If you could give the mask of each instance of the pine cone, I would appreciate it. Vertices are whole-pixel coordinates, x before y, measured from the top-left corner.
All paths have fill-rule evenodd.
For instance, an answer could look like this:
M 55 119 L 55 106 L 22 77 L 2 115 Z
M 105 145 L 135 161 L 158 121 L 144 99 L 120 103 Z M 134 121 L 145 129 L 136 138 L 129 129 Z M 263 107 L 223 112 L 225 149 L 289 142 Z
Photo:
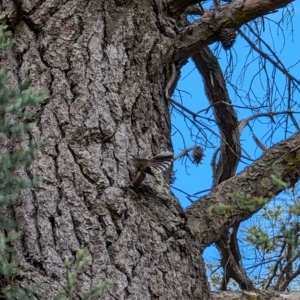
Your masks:
M 230 49 L 233 45 L 235 41 L 236 37 L 236 32 L 234 28 L 226 28 L 222 29 L 219 35 L 220 40 L 222 45 L 224 49 L 225 50 L 226 50 Z
M 193 163 L 197 165 L 198 166 L 201 162 L 204 155 L 203 150 L 200 146 L 196 146 L 193 151 L 193 155 L 192 153 L 193 159 L 192 158 L 193 162 Z

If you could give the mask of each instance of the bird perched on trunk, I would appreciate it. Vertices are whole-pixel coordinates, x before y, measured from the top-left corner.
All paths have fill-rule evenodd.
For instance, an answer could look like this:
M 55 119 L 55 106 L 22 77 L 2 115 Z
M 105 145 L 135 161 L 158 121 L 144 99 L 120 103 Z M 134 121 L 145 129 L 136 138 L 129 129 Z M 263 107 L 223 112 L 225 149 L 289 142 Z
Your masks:
M 170 165 L 173 160 L 173 153 L 172 153 L 168 151 L 166 152 L 162 152 L 159 154 L 150 159 L 139 157 L 133 157 L 131 160 L 132 165 L 135 167 L 140 171 L 145 171 L 143 172 L 149 173 L 149 171 L 153 174 L 150 169 L 154 169 L 160 172 L 162 172 L 166 170 Z
M 133 184 L 135 188 L 137 188 L 143 180 L 145 177 L 145 173 L 147 173 L 151 175 L 154 175 L 153 170 L 155 170 L 159 172 L 162 172 L 166 170 L 171 164 L 173 160 L 173 153 L 168 151 L 164 152 L 162 152 L 152 158 L 149 159 L 141 157 L 133 157 L 131 160 L 131 164 L 136 168 L 138 172 L 136 176 L 133 181 Z

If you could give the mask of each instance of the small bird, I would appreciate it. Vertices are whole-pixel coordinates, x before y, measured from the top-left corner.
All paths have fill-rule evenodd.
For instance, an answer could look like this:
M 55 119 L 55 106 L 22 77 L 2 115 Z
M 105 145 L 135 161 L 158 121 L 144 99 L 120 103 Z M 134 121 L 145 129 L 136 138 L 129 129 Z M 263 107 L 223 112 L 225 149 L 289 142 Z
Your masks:
M 168 151 L 164 152 L 162 152 L 150 159 L 138 157 L 133 157 L 131 160 L 132 165 L 140 171 L 153 175 L 153 173 L 151 169 L 154 169 L 160 172 L 162 172 L 166 170 L 171 164 L 173 160 L 173 153 Z

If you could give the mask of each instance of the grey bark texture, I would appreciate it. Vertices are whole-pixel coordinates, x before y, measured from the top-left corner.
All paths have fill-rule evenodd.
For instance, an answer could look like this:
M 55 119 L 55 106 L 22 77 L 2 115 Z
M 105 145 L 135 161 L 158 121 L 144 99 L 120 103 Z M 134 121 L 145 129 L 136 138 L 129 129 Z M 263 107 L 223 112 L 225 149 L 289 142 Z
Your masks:
M 212 291 L 210 300 L 228 299 L 228 300 L 232 299 L 232 300 L 236 299 L 241 300 L 264 299 L 281 300 L 299 300 L 300 298 L 300 293 L 298 292 L 286 293 L 275 292 L 277 293 L 257 292 L 252 292 L 247 291 L 242 293 L 229 291 L 225 292 L 217 291 L 218 292 L 213 292 Z
M 263 14 L 286 5 L 292 1 L 238 1 L 207 12 L 200 21 L 192 25 L 180 25 L 181 11 L 197 1 L 128 1 L 72 0 L 20 1 L 4 0 L 0 5 L 1 11 L 7 14 L 6 20 L 12 30 L 16 44 L 13 50 L 1 55 L 1 67 L 6 68 L 11 85 L 15 85 L 28 76 L 32 79 L 32 87 L 46 90 L 48 97 L 36 110 L 39 114 L 33 122 L 33 130 L 20 145 L 26 148 L 30 139 L 41 142 L 34 164 L 26 170 L 27 174 L 44 178 L 37 187 L 23 191 L 13 208 L 22 236 L 14 245 L 16 250 L 13 260 L 19 264 L 23 271 L 22 284 L 35 283 L 39 285 L 36 295 L 36 299 L 53 299 L 65 281 L 63 261 L 66 256 L 74 263 L 77 248 L 85 248 L 92 259 L 79 275 L 79 286 L 88 289 L 107 277 L 115 283 L 102 294 L 101 299 L 209 299 L 210 293 L 200 252 L 208 245 L 220 238 L 221 234 L 236 222 L 252 216 L 253 211 L 238 207 L 230 217 L 224 213 L 219 216 L 210 213 L 210 204 L 231 204 L 230 193 L 238 190 L 251 197 L 270 197 L 280 191 L 270 179 L 270 169 L 292 183 L 298 178 L 300 165 L 299 150 L 295 149 L 300 133 L 268 151 L 254 166 L 223 184 L 218 185 L 210 195 L 184 211 L 171 192 L 167 182 L 148 175 L 136 192 L 130 186 L 136 171 L 128 164 L 131 156 L 150 157 L 164 150 L 172 150 L 169 105 L 165 90 L 170 77 L 172 63 L 179 67 L 185 59 L 216 39 L 216 33 L 220 28 L 234 24 L 235 28 Z M 74 299 L 79 299 L 79 287 L 74 294 Z

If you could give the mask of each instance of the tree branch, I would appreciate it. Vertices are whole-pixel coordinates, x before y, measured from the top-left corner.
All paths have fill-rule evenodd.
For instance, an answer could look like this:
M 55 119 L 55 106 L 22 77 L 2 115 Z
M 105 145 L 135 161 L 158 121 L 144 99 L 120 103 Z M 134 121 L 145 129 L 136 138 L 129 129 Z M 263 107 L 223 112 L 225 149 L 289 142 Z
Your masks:
M 285 110 L 283 111 L 274 112 L 272 111 L 261 113 L 255 114 L 247 118 L 240 121 L 238 130 L 240 134 L 242 131 L 249 123 L 251 121 L 254 119 L 262 117 L 269 117 L 273 123 L 274 122 L 275 122 L 273 118 L 274 116 L 284 114 L 296 114 L 300 113 L 300 112 L 289 110 Z
M 271 58 L 271 56 L 266 53 L 254 44 L 246 34 L 244 34 L 242 30 L 238 30 L 239 34 L 246 40 L 251 47 L 253 49 L 262 57 L 267 60 L 272 64 L 279 70 L 288 78 L 292 81 L 295 88 L 299 90 L 298 85 L 300 84 L 300 80 L 291 75 L 289 71 L 285 68 L 283 64 L 279 59 L 274 51 L 272 51 L 268 45 L 261 38 L 257 36 L 257 38 L 260 38 L 260 41 L 264 43 L 264 45 L 268 48 L 271 53 L 273 57 L 275 57 L 277 61 Z M 251 29 L 249 25 L 247 25 L 247 28 L 254 34 L 256 33 Z
M 185 58 L 196 53 L 203 47 L 217 40 L 218 38 L 218 31 L 222 28 L 227 28 L 229 27 L 237 29 L 242 25 L 260 16 L 262 16 L 272 11 L 285 6 L 294 0 L 237 0 L 233 2 L 222 6 L 220 6 L 205 12 L 200 20 L 184 28 L 174 42 L 175 49 L 174 53 L 174 57 L 176 61 L 182 58 Z M 195 1 L 178 1 L 177 2 L 194 4 Z
M 232 291 L 228 292 L 217 291 L 213 292 L 212 292 L 210 296 L 210 300 L 220 300 L 227 299 L 225 300 L 244 299 L 260 299 L 285 300 L 283 299 L 292 300 L 298 300 L 300 295 L 300 293 L 298 292 L 287 293 L 269 292 L 262 291 L 254 292 L 238 292 Z
M 239 207 L 233 194 L 237 192 L 242 193 L 249 201 L 256 199 L 258 203 L 262 198 L 268 201 L 284 189 L 272 181 L 272 174 L 293 186 L 299 180 L 300 170 L 300 152 L 298 147 L 300 138 L 300 132 L 298 132 L 290 138 L 278 144 L 266 151 L 262 157 L 240 174 L 216 186 L 210 194 L 200 199 L 187 209 L 188 225 L 198 238 L 200 243 L 201 248 L 219 239 L 222 233 L 237 222 L 247 219 L 259 210 L 259 206 L 254 209 L 248 209 L 243 205 Z M 211 208 L 213 205 L 218 207 L 225 206 L 230 207 L 224 212 L 212 212 Z
M 233 108 L 230 101 L 222 71 L 215 56 L 208 47 L 206 47 L 193 56 L 193 59 L 203 79 L 207 96 L 213 110 L 219 129 L 220 129 L 222 138 L 226 142 L 222 142 L 220 159 L 218 163 L 216 178 L 214 178 L 214 184 L 218 184 L 234 175 L 241 155 L 241 151 L 238 128 L 238 121 L 236 113 Z M 214 104 L 221 102 L 218 106 Z
M 241 155 L 240 135 L 238 129 L 238 121 L 236 113 L 231 103 L 227 90 L 223 73 L 217 59 L 208 47 L 205 47 L 192 57 L 198 69 L 203 78 L 206 93 L 213 110 L 220 131 L 225 142 L 221 141 L 220 156 L 216 169 L 214 169 L 214 186 L 215 186 L 235 175 L 236 171 Z M 221 289 L 226 290 L 228 281 L 232 278 L 238 283 L 241 289 L 254 290 L 255 288 L 252 282 L 247 276 L 242 264 L 237 239 L 237 232 L 239 225 L 236 223 L 234 229 L 231 234 L 229 231 L 222 234 L 221 239 L 215 242 L 221 256 L 221 262 L 224 272 Z M 221 102 L 218 106 L 214 104 Z

